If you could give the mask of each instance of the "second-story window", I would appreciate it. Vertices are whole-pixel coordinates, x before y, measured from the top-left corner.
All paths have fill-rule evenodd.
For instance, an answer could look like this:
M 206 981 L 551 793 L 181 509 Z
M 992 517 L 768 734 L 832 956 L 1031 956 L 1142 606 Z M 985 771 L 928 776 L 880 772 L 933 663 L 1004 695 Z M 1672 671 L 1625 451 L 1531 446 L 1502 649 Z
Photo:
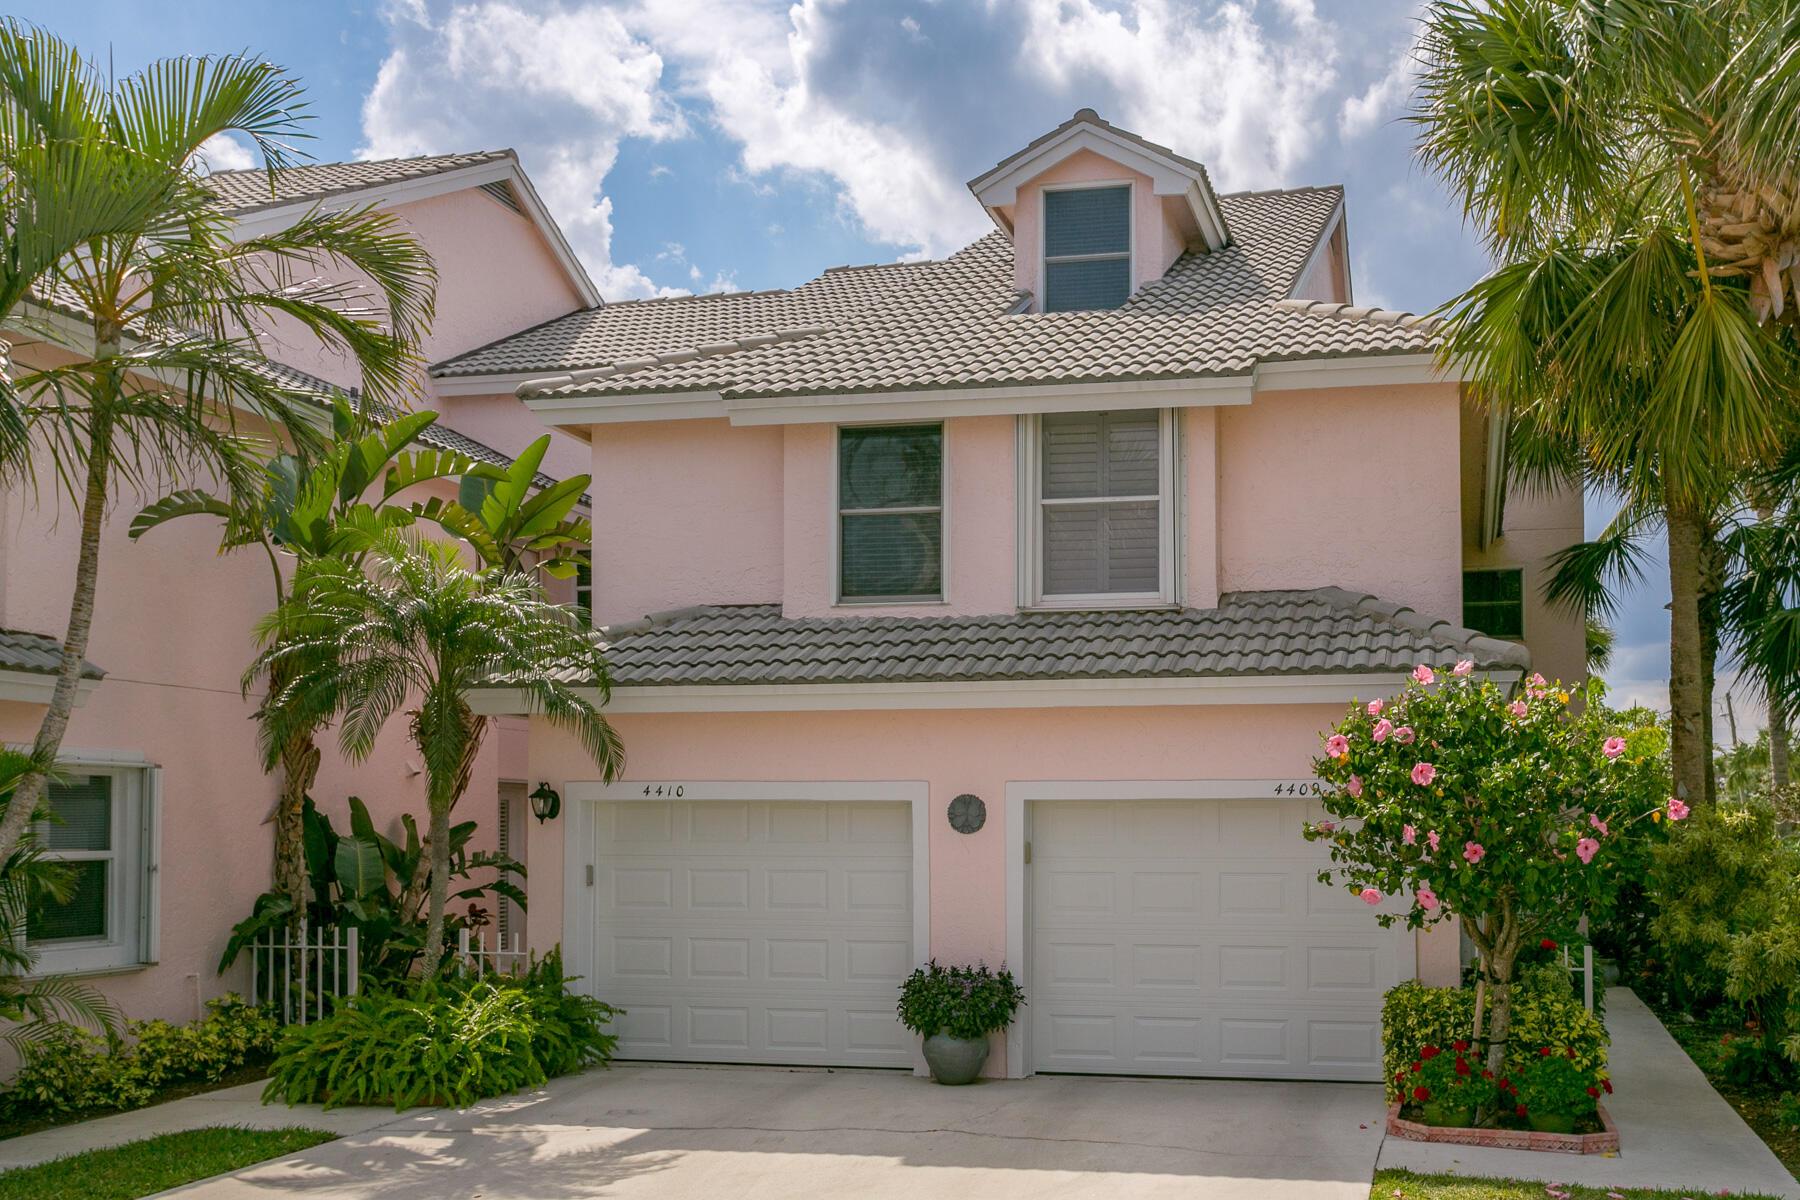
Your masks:
M 941 600 L 943 593 L 943 427 L 939 424 L 842 427 L 838 432 L 838 598 L 844 602 L 867 603 Z
M 1067 607 L 1155 605 L 1174 602 L 1174 465 L 1172 417 L 1165 409 L 1045 414 L 1028 420 L 1031 450 L 1025 463 L 1031 518 L 1028 533 L 1031 556 L 1025 603 Z
M 1043 194 L 1043 239 L 1044 243 L 1043 312 L 1119 308 L 1131 293 L 1130 186 L 1109 186 L 1046 190 Z

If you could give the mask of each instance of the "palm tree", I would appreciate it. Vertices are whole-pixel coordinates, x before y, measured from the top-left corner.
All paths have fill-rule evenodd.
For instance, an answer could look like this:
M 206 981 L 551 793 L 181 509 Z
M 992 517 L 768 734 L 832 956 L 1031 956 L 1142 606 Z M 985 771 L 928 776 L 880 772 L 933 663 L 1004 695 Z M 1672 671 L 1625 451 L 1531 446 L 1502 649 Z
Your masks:
M 431 878 L 424 974 L 435 975 L 443 959 L 451 811 L 469 783 L 465 767 L 485 734 L 489 720 L 471 711 L 470 692 L 498 682 L 525 693 L 536 713 L 577 735 L 606 780 L 615 778 L 623 763 L 623 747 L 599 710 L 571 679 L 599 686 L 602 704 L 610 688 L 600 638 L 565 607 L 550 603 L 531 576 L 491 568 L 471 573 L 454 544 L 412 539 L 399 528 L 375 526 L 343 535 L 365 556 L 362 566 L 336 555 L 305 561 L 298 570 L 289 600 L 258 626 L 264 649 L 245 681 L 279 675 L 287 681 L 268 701 L 278 733 L 284 722 L 313 727 L 322 715 L 340 715 L 340 745 L 352 760 L 367 757 L 386 722 L 411 702 L 409 730 L 426 768 Z
M 422 481 L 458 476 L 473 480 L 497 474 L 497 469 L 451 451 L 426 448 L 407 451 L 437 419 L 429 410 L 400 416 L 374 427 L 341 396 L 333 404 L 333 444 L 321 457 L 298 451 L 276 455 L 265 465 L 261 489 L 248 495 L 221 497 L 201 489 L 180 489 L 140 511 L 128 531 L 133 541 L 176 517 L 207 516 L 224 521 L 222 552 L 258 546 L 269 559 L 277 608 L 288 600 L 290 571 L 283 564 L 338 553 L 360 561 L 345 545 L 340 531 L 376 523 L 405 524 L 414 519 L 413 509 L 388 503 Z M 266 718 L 261 725 L 266 769 L 281 768 L 280 791 L 274 822 L 274 890 L 288 897 L 296 922 L 305 912 L 309 885 L 305 841 L 304 806 L 321 762 L 317 741 L 325 720 L 316 725 L 285 725 L 278 739 Z M 269 691 L 279 692 L 287 681 L 277 673 L 269 681 Z
M 1800 7 L 1782 0 L 1437 0 L 1425 14 L 1416 120 L 1420 157 L 1453 188 L 1500 264 L 1494 273 L 1445 308 L 1453 322 L 1443 353 L 1463 364 L 1479 401 L 1511 410 L 1516 429 L 1564 447 L 1584 480 L 1614 486 L 1634 508 L 1656 512 L 1668 532 L 1671 603 L 1670 697 L 1676 789 L 1693 800 L 1710 794 L 1710 709 L 1718 515 L 1739 474 L 1773 461 L 1794 423 L 1792 269 L 1800 226 L 1800 59 L 1791 53 L 1800 31 Z
M 74 157 L 63 174 L 117 180 L 127 194 L 155 191 L 160 203 L 131 208 L 132 220 L 107 223 L 24 281 L 39 314 L 24 324 L 45 340 L 79 346 L 84 356 L 72 363 L 20 371 L 0 394 L 9 427 L 30 430 L 38 451 L 68 490 L 80 513 L 79 545 L 68 619 L 54 690 L 31 750 L 33 766 L 20 780 L 0 826 L 0 861 L 13 852 L 35 811 L 68 725 L 92 625 L 105 507 L 121 485 L 148 487 L 168 477 L 217 477 L 236 495 L 256 491 L 261 473 L 239 413 L 256 413 L 302 443 L 317 438 L 306 416 L 317 404 L 265 367 L 258 332 L 280 315 L 359 362 L 366 392 L 392 398 L 410 381 L 419 333 L 430 318 L 436 281 L 429 258 L 391 217 L 366 210 L 314 211 L 283 230 L 232 242 L 230 223 L 215 208 L 195 158 L 207 139 L 225 132 L 243 133 L 255 143 L 271 173 L 292 159 L 286 140 L 301 134 L 301 88 L 276 66 L 244 57 L 169 59 L 111 83 L 48 35 L 0 40 L 0 151 L 28 162 L 32 153 Z M 0 162 L 0 176 L 11 176 L 4 226 L 63 201 L 59 191 L 31 192 L 39 176 L 17 174 L 10 158 Z M 33 471 L 39 456 L 19 451 L 0 462 L 14 476 Z M 374 298 L 327 280 L 330 276 L 366 280 Z M 156 189 L 135 185 L 144 172 L 158 181 Z

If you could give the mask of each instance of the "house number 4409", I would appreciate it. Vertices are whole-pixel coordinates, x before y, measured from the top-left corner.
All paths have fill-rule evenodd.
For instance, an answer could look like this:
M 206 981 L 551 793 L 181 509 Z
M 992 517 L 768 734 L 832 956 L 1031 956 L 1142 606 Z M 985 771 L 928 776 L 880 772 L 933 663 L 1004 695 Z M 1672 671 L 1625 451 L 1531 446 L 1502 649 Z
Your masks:
M 645 785 L 642 790 L 642 796 L 649 798 L 683 798 L 685 794 L 685 785 L 663 784 Z

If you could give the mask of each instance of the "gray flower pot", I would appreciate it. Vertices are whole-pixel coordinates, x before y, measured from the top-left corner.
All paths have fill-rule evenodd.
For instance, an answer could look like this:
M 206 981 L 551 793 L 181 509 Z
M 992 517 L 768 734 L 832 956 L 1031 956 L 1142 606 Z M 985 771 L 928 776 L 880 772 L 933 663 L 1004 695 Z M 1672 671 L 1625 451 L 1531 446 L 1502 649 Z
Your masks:
M 965 1085 L 975 1082 L 978 1078 L 989 1052 L 988 1039 L 962 1039 L 939 1033 L 923 1039 L 923 1051 L 933 1078 L 937 1083 L 947 1085 Z

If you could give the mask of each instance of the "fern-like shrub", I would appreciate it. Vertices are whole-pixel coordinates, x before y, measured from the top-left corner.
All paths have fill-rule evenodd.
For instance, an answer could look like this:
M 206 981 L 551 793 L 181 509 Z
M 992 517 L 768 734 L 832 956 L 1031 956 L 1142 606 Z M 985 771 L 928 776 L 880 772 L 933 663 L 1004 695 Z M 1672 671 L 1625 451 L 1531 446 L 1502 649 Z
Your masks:
M 608 1061 L 618 1039 L 605 1028 L 620 1011 L 596 1000 L 567 991 L 560 956 L 555 951 L 522 976 L 460 977 L 419 982 L 397 991 L 377 992 L 345 1000 L 330 1016 L 307 1026 L 291 1027 L 283 1037 L 263 1099 L 290 1103 L 319 1102 L 327 1106 L 391 1104 L 398 1110 L 419 1105 L 465 1106 L 481 1099 L 539 1085 L 553 1077 Z

